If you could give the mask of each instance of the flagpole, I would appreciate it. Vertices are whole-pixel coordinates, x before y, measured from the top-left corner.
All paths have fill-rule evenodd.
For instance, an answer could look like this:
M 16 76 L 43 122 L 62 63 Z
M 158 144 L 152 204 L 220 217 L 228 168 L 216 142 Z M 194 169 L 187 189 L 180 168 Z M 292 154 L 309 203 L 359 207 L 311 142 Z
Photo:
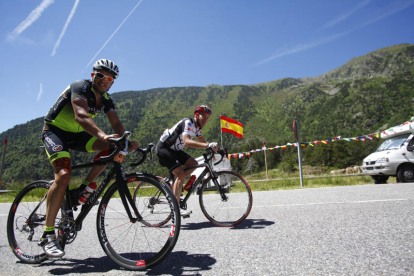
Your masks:
M 224 148 L 222 136 L 222 132 L 221 121 L 221 114 L 220 117 L 220 125 L 221 139 L 221 148 Z

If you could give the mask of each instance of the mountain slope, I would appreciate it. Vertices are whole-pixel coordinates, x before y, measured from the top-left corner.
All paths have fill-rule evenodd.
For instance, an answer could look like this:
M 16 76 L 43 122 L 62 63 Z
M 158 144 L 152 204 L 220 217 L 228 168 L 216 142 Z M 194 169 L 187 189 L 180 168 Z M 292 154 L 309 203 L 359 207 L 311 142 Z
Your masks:
M 299 121 L 301 141 L 310 141 L 330 138 L 336 136 L 356 136 L 371 133 L 389 126 L 399 124 L 412 117 L 414 105 L 414 44 L 402 44 L 376 50 L 361 57 L 354 58 L 342 66 L 316 77 L 295 79 L 287 78 L 258 84 L 197 87 L 176 87 L 152 89 L 144 91 L 127 91 L 112 94 L 117 106 L 119 115 L 126 129 L 133 131 L 133 138 L 143 145 L 150 142 L 156 143 L 164 128 L 170 127 L 182 118 L 191 116 L 195 106 L 201 104 L 206 104 L 212 107 L 213 113 L 203 132 L 208 141 L 221 141 L 219 115 L 232 118 L 244 124 L 244 139 L 241 140 L 229 134 L 223 134 L 223 144 L 232 152 L 260 147 L 264 141 L 268 145 L 294 142 L 292 124 L 295 119 Z M 0 134 L 0 140 L 9 139 L 6 158 L 4 181 L 43 178 L 49 178 L 53 175 L 40 140 L 42 118 L 38 118 L 25 124 L 19 125 Z M 312 164 L 331 165 L 333 161 L 327 161 L 316 148 L 305 153 L 305 163 L 312 160 Z M 373 150 L 373 145 L 360 145 L 364 149 L 344 155 L 355 155 L 355 159 L 344 162 L 359 163 L 358 158 Z M 274 153 L 271 165 L 275 166 L 279 161 L 294 158 L 287 153 Z M 97 116 L 94 121 L 108 133 L 112 132 L 104 116 Z M 89 161 L 92 157 L 86 154 L 73 153 L 73 163 Z M 243 160 L 236 166 L 239 171 L 244 172 L 247 160 Z M 190 151 L 191 155 L 198 155 L 201 151 Z

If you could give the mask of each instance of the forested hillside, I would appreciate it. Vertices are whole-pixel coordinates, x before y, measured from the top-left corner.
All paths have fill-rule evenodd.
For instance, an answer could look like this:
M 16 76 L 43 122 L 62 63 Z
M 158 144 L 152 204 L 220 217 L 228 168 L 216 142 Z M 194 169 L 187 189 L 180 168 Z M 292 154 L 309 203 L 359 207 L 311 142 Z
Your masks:
M 220 114 L 239 121 L 244 125 L 244 136 L 242 140 L 226 133 L 223 134 L 223 143 L 230 153 L 248 151 L 262 147 L 264 141 L 268 147 L 295 142 L 292 126 L 294 119 L 299 121 L 301 141 L 311 141 L 331 138 L 339 136 L 350 137 L 373 133 L 404 122 L 414 116 L 414 44 L 403 44 L 380 49 L 361 57 L 354 58 L 339 68 L 316 77 L 299 79 L 287 78 L 258 84 L 197 87 L 175 87 L 113 93 L 119 115 L 126 129 L 133 132 L 133 139 L 144 145 L 150 142 L 156 143 L 164 129 L 173 125 L 181 118 L 191 116 L 195 106 L 205 104 L 211 106 L 213 114 L 203 130 L 204 135 L 208 141 L 220 141 Z M 0 141 L 8 139 L 8 143 L 3 181 L 6 185 L 16 180 L 47 179 L 52 178 L 52 171 L 41 143 L 40 136 L 43 118 L 38 118 L 25 124 L 19 125 L 0 134 Z M 360 165 L 363 157 L 374 150 L 380 142 L 378 138 L 373 141 L 361 142 L 337 141 L 303 149 L 304 164 L 321 167 L 327 166 L 341 168 L 351 165 Z M 232 160 L 232 167 L 242 173 L 252 173 L 264 169 L 264 154 L 252 154 L 251 157 Z M 293 147 L 285 150 L 275 149 L 267 154 L 269 169 L 279 165 L 290 166 L 297 162 L 296 151 Z M 94 121 L 108 133 L 111 133 L 105 116 L 97 116 Z M 75 163 L 89 161 L 94 155 L 72 153 Z M 150 171 L 160 172 L 160 167 L 152 166 Z M 197 156 L 202 152 L 190 150 L 190 154 Z

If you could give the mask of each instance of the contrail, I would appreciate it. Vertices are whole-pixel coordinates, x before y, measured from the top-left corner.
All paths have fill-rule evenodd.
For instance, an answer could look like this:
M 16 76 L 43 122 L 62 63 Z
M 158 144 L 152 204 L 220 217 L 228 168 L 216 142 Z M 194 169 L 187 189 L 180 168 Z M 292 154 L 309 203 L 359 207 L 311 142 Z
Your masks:
M 264 64 L 269 62 L 275 59 L 289 55 L 307 50 L 327 43 L 340 38 L 358 29 L 360 29 L 394 14 L 403 10 L 414 4 L 413 0 L 398 2 L 398 4 L 391 6 L 387 6 L 369 18 L 366 15 L 364 17 L 368 19 L 359 26 L 351 30 L 331 36 L 309 42 L 310 43 L 300 44 L 293 47 L 285 47 L 276 51 L 276 53 L 267 58 L 252 65 L 252 66 L 256 66 Z M 401 3 L 403 5 L 398 5 Z
M 42 82 L 41 84 L 40 82 L 40 88 L 39 92 L 37 96 L 37 100 L 35 101 L 39 102 L 42 94 L 43 94 Z
M 81 73 L 83 73 L 85 69 L 89 67 L 89 66 L 96 57 L 102 50 L 111 39 L 125 22 L 134 11 L 141 3 L 144 0 L 140 0 L 137 4 L 127 16 L 113 33 L 105 43 L 99 50 L 82 71 Z
M 44 10 L 50 5 L 55 2 L 53 1 L 55 0 L 43 0 L 41 4 L 33 10 L 25 20 L 19 24 L 7 38 L 6 40 L 8 41 L 12 41 L 39 18 Z
M 336 18 L 329 22 L 325 24 L 319 29 L 316 31 L 318 32 L 331 27 L 345 20 L 354 13 L 362 8 L 371 2 L 373 0 L 365 0 L 357 5 L 352 9 L 349 12 L 342 14 Z
M 414 1 L 410 0 L 408 1 L 399 1 L 398 3 L 394 3 L 394 5 L 392 5 L 385 7 L 381 10 L 379 11 L 375 14 L 369 19 L 360 26 L 360 28 L 362 28 L 371 24 L 375 22 L 383 19 L 407 8 L 411 5 L 414 4 Z
M 68 17 L 66 22 L 58 39 L 51 54 L 51 56 L 54 56 L 58 47 L 60 44 L 60 42 L 63 37 L 70 22 L 75 12 L 77 7 L 80 0 L 76 0 L 74 5 Z
M 344 36 L 350 32 L 344 32 L 331 36 L 322 38 L 322 39 L 312 41 L 308 43 L 303 44 L 299 44 L 295 46 L 291 47 L 285 47 L 276 51 L 276 53 L 269 57 L 253 65 L 254 66 L 256 66 L 264 64 L 269 62 L 272 60 L 289 55 L 307 50 L 327 43 L 337 39 Z

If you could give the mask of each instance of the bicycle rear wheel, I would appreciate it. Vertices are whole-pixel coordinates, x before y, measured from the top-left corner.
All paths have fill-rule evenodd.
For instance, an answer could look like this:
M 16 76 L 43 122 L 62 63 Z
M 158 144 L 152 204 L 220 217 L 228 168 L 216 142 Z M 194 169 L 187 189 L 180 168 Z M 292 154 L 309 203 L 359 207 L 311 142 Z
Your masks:
M 211 176 L 205 180 L 200 189 L 199 194 L 199 201 L 201 209 L 203 213 L 209 221 L 218 226 L 225 227 L 230 227 L 238 225 L 246 219 L 250 212 L 252 207 L 252 195 L 251 190 L 247 182 L 239 175 L 233 172 L 227 171 L 217 172 L 219 185 L 224 190 L 225 198 L 223 199 L 212 180 Z
M 171 219 L 161 227 L 150 227 L 142 221 L 131 222 L 119 195 L 117 183 L 114 183 L 105 194 L 100 204 L 97 219 L 97 226 L 98 236 L 102 247 L 108 256 L 117 264 L 127 269 L 134 270 L 144 270 L 152 267 L 158 264 L 165 259 L 175 246 L 179 235 L 180 225 L 179 207 L 173 193 L 172 189 L 155 178 L 147 175 L 139 174 L 134 174 L 134 176 L 129 178 L 128 182 L 135 181 L 144 183 L 148 190 L 159 190 L 168 203 L 168 212 L 172 215 Z
M 23 262 L 26 263 L 40 263 L 46 260 L 47 258 L 42 248 L 38 243 L 43 233 L 44 229 L 46 214 L 46 199 L 47 193 L 50 187 L 50 182 L 46 181 L 36 181 L 29 184 L 19 192 L 14 201 L 9 212 L 7 224 L 7 232 L 9 244 L 15 256 Z M 60 216 L 59 212 L 56 221 L 60 221 Z
M 163 193 L 157 187 L 150 183 L 143 181 L 141 181 L 136 187 L 133 195 L 133 199 L 142 218 L 141 222 L 147 226 L 152 227 L 159 227 L 165 225 L 171 218 L 171 210 L 169 206 L 169 202 Z

